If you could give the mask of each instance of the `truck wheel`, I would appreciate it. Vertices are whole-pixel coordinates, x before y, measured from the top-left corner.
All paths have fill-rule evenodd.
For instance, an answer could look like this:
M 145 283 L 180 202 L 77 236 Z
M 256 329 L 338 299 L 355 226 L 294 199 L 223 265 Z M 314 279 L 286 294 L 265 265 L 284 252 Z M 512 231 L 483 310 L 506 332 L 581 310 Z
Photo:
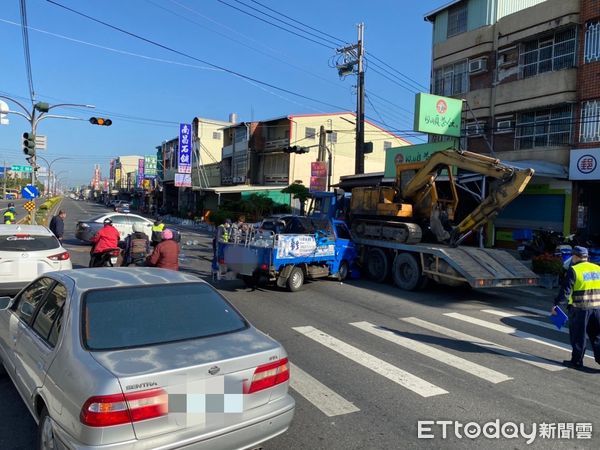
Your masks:
M 400 253 L 395 257 L 392 272 L 394 282 L 399 288 L 410 291 L 419 289 L 423 282 L 422 277 L 421 270 L 417 261 L 413 256 L 407 253 Z
M 256 282 L 254 276 L 242 275 L 242 281 L 244 282 L 245 286 L 249 288 L 253 288 L 256 286 Z
M 304 274 L 302 270 L 298 267 L 294 267 L 290 273 L 287 282 L 287 287 L 290 292 L 295 292 L 299 290 L 302 286 L 304 282 Z
M 337 278 L 339 281 L 343 281 L 347 279 L 349 272 L 349 267 L 347 262 L 343 260 L 340 264 L 338 273 Z
M 383 282 L 386 278 L 388 274 L 389 270 L 389 264 L 388 259 L 385 253 L 382 249 L 378 248 L 371 248 L 367 254 L 367 259 L 366 266 L 368 277 L 372 280 L 379 283 Z

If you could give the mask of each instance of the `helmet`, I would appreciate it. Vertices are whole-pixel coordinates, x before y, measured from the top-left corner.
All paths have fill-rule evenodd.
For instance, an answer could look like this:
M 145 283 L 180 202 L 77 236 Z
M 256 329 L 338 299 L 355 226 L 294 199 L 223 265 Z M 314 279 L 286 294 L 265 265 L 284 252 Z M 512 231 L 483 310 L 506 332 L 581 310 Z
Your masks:
M 107 219 L 104 219 L 103 223 L 105 224 L 103 225 L 108 225 L 113 223 L 111 219 L 110 218 L 106 218 Z
M 169 229 L 164 229 L 162 233 L 162 238 L 165 240 L 173 239 L 173 231 Z
M 7 207 L 9 208 L 14 207 L 14 203 L 10 202 L 9 202 Z
M 142 224 L 138 223 L 134 223 L 132 227 L 133 231 L 133 232 L 144 233 L 144 227 Z

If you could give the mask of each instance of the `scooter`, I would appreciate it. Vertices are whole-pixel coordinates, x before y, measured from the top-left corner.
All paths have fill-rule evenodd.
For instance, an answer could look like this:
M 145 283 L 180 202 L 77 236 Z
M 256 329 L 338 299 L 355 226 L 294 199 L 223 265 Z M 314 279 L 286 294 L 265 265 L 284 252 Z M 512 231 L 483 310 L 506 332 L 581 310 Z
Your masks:
M 118 259 L 121 253 L 121 248 L 109 248 L 98 254 L 91 254 L 90 262 L 88 267 L 114 267 L 118 266 Z

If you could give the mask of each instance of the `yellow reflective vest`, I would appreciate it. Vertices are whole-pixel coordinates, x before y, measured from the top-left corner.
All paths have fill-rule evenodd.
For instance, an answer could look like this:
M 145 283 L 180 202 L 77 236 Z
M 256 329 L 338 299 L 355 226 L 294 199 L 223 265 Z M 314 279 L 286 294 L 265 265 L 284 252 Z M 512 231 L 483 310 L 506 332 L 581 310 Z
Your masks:
M 15 215 L 12 211 L 8 210 L 4 213 L 4 223 L 6 224 L 10 224 L 14 222 L 15 220 Z
M 569 304 L 575 308 L 584 309 L 589 309 L 600 308 L 600 266 L 590 262 L 582 262 L 571 267 L 575 274 L 575 279 L 571 295 L 569 299 Z
M 165 226 L 163 223 L 158 224 L 160 225 L 153 225 L 152 228 L 152 232 L 162 232 L 164 230 Z

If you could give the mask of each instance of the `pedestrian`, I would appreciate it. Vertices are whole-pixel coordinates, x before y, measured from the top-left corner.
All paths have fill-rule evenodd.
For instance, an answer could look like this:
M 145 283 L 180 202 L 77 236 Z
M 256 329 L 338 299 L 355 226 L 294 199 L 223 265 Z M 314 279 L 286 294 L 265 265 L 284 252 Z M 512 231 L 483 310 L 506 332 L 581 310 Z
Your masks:
M 15 210 L 14 203 L 10 202 L 12 203 L 8 203 L 8 206 L 6 211 L 4 212 L 3 217 L 4 224 L 11 224 L 15 222 L 16 215 Z
M 112 221 L 109 217 L 103 220 L 103 227 L 91 238 L 92 245 L 90 263 L 89 267 L 95 267 L 97 260 L 102 254 L 108 250 L 118 248 L 118 244 L 120 239 L 120 235 L 117 229 L 112 225 Z
M 144 231 L 144 226 L 139 223 L 133 223 L 133 233 L 125 238 L 123 266 L 127 266 L 133 263 L 144 262 L 148 255 L 150 247 L 150 241 L 147 235 Z
M 64 210 L 60 210 L 57 215 L 53 216 L 50 223 L 49 228 L 59 241 L 63 241 L 64 229 L 64 220 L 66 217 L 66 213 Z
M 155 246 L 162 240 L 162 233 L 165 228 L 165 226 L 160 217 L 157 217 L 152 227 L 152 235 L 151 237 L 152 245 Z
M 175 270 L 179 270 L 179 253 L 180 251 L 178 243 L 173 240 L 174 235 L 173 231 L 169 229 L 165 229 L 162 233 L 162 240 L 154 247 L 153 252 L 147 259 L 147 265 L 160 268 Z
M 572 348 L 572 355 L 570 360 L 563 361 L 563 365 L 572 368 L 582 368 L 586 345 L 586 334 L 591 342 L 596 362 L 600 365 L 600 266 L 588 261 L 588 251 L 586 247 L 575 246 L 573 250 L 572 263 L 561 286 L 559 293 L 554 302 L 551 314 L 556 315 L 555 309 L 560 303 L 568 302 L 569 331 Z

